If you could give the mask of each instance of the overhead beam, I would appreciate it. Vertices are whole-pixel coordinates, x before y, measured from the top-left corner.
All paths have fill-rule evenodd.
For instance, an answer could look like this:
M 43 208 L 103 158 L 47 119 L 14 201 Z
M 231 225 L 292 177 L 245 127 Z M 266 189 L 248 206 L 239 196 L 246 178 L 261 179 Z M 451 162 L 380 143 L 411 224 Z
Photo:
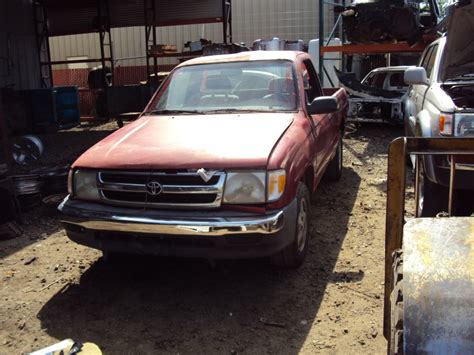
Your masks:
M 320 48 L 321 54 L 332 52 L 336 52 L 343 53 L 348 55 L 361 54 L 385 54 L 389 53 L 418 52 L 422 52 L 426 47 L 430 43 L 420 43 L 413 46 L 408 45 L 408 43 L 404 42 L 400 42 L 396 43 L 385 43 L 363 44 L 350 44 L 335 46 L 324 46 Z

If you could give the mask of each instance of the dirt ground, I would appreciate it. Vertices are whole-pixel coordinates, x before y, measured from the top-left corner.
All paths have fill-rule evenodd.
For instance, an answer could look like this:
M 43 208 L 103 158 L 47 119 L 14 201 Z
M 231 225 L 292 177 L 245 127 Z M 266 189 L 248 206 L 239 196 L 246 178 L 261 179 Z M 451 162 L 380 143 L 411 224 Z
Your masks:
M 107 354 L 137 353 L 184 354 L 311 354 L 315 353 L 342 354 L 383 354 L 387 347 L 382 332 L 384 249 L 387 149 L 389 141 L 402 134 L 401 128 L 386 126 L 349 126 L 344 141 L 344 177 L 337 183 L 322 182 L 316 195 L 311 214 L 311 242 L 306 263 L 297 271 L 278 271 L 265 260 L 222 261 L 211 267 L 207 261 L 196 260 L 131 257 L 126 265 L 104 262 L 100 252 L 75 244 L 67 239 L 55 210 L 42 207 L 24 214 L 23 236 L 10 240 L 0 240 L 0 354 L 16 354 L 41 348 L 66 338 L 95 342 Z M 116 128 L 114 123 L 90 129 L 79 129 L 44 138 L 46 151 L 62 146 L 50 159 L 66 161 Z

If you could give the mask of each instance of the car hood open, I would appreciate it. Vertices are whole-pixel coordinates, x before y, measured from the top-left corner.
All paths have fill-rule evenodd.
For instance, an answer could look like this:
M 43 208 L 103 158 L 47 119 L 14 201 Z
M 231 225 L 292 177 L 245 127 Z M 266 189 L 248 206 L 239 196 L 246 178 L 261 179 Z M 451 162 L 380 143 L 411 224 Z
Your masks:
M 448 18 L 447 27 L 447 33 L 446 46 L 444 52 L 444 58 L 442 58 L 440 77 L 443 82 L 466 74 L 474 74 L 474 39 L 473 35 L 474 31 L 474 0 L 470 3 L 463 6 L 454 6 L 451 13 Z
M 121 129 L 98 143 L 87 151 L 74 163 L 73 167 L 108 169 L 163 169 L 170 170 L 209 168 L 220 169 L 243 168 L 265 168 L 272 150 L 282 135 L 293 121 L 295 113 L 248 113 L 244 114 L 222 114 L 163 116 L 145 116 Z

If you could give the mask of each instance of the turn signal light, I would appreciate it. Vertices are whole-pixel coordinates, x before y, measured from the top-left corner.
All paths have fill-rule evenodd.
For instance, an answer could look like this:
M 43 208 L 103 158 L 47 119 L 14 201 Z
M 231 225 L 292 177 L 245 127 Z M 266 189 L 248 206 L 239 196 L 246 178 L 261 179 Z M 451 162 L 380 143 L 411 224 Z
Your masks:
M 442 113 L 439 117 L 439 131 L 441 135 L 452 135 L 453 133 L 453 115 L 443 114 Z

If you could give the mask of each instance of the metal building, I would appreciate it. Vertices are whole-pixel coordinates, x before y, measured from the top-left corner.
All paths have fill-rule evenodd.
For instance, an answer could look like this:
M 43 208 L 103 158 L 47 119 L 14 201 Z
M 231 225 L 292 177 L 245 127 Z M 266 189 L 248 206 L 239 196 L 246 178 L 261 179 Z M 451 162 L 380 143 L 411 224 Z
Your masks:
M 243 42 L 250 46 L 254 40 L 261 38 L 268 39 L 275 37 L 286 39 L 302 39 L 306 41 L 318 37 L 319 9 L 319 2 L 312 0 L 232 0 L 232 16 L 233 42 Z M 145 64 L 145 40 L 143 27 L 125 27 L 112 29 L 112 41 L 116 66 L 140 66 Z M 59 61 L 99 57 L 100 48 L 98 37 L 96 33 L 68 36 L 50 37 L 51 61 Z M 157 28 L 157 43 L 175 44 L 180 52 L 185 42 L 198 40 L 203 37 L 219 43 L 223 41 L 222 25 L 217 23 L 210 23 L 206 24 L 174 26 Z M 334 22 L 334 15 L 332 8 L 326 7 L 325 12 L 325 33 L 329 33 Z M 160 58 L 160 64 L 176 64 L 177 60 L 173 58 Z M 78 64 L 68 64 L 70 65 L 54 66 L 53 69 L 78 68 Z M 79 67 L 86 68 L 95 64 L 80 64 Z

